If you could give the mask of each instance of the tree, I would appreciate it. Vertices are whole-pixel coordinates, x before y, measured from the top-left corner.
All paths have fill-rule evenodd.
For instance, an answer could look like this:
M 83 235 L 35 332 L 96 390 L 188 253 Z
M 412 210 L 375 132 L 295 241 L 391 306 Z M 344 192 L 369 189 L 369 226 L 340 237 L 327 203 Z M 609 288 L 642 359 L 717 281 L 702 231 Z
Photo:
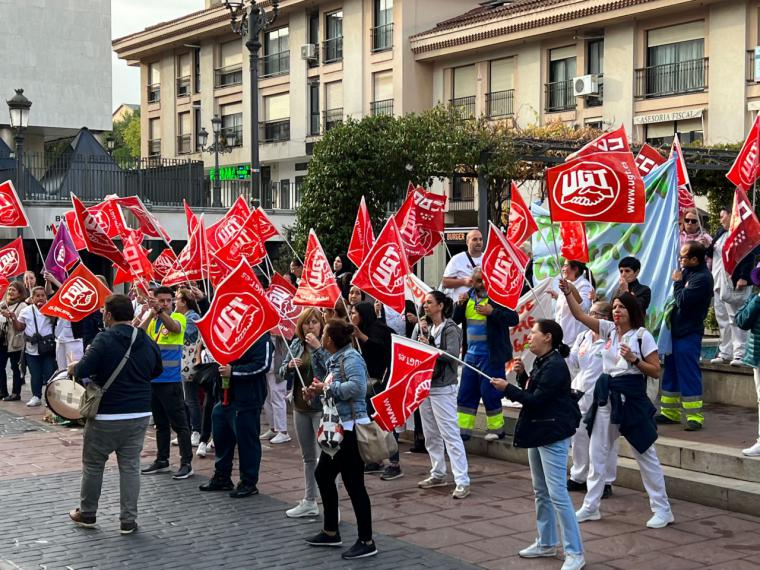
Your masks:
M 140 112 L 139 109 L 127 115 L 124 119 L 113 124 L 113 130 L 110 134 L 114 140 L 114 149 L 112 153 L 113 158 L 118 162 L 126 162 L 140 158 L 140 139 L 141 135 L 140 120 Z

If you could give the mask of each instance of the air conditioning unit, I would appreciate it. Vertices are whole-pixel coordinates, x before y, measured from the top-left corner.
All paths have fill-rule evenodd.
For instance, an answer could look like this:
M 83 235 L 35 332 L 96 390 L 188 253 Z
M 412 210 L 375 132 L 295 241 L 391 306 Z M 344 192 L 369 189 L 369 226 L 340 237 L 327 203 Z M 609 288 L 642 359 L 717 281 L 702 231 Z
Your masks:
M 306 44 L 301 46 L 301 59 L 308 61 L 316 60 L 317 56 L 317 44 Z
M 573 95 L 576 97 L 581 97 L 589 95 L 595 95 L 599 93 L 598 75 L 586 75 L 573 78 Z

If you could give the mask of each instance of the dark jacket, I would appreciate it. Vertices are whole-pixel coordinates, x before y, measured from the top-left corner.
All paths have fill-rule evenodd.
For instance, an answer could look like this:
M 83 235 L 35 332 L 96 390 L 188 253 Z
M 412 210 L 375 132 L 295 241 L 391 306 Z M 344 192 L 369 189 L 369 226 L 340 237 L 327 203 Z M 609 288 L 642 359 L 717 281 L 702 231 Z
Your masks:
M 695 266 L 682 269 L 682 280 L 674 282 L 673 290 L 675 305 L 673 309 L 671 320 L 671 330 L 673 338 L 682 338 L 694 334 L 704 335 L 704 324 L 713 294 L 713 278 L 705 263 Z
M 103 414 L 118 414 L 151 412 L 151 380 L 161 374 L 163 370 L 160 351 L 156 345 L 143 330 L 139 330 L 131 350 L 130 357 L 117 377 L 103 396 L 98 411 Z M 78 378 L 87 378 L 103 386 L 117 367 L 129 346 L 133 329 L 130 325 L 122 324 L 111 327 L 97 335 L 75 368 L 74 375 Z
M 370 378 L 377 379 L 385 379 L 390 371 L 391 355 L 391 336 L 394 332 L 389 327 L 377 318 L 373 303 L 364 301 L 356 304 L 353 308 L 360 314 L 361 322 L 359 328 L 369 339 L 365 342 L 359 342 L 361 354 L 365 360 Z
M 97 310 L 78 322 L 71 322 L 72 335 L 77 339 L 82 339 L 83 343 L 83 348 L 87 348 L 98 334 L 104 330 L 103 320 L 101 311 Z
M 258 340 L 238 359 L 231 363 L 232 371 L 230 381 L 229 400 L 232 405 L 239 409 L 247 409 L 262 408 L 267 395 L 267 385 L 266 374 L 272 365 L 273 349 L 269 333 L 266 333 Z M 221 401 L 221 388 L 218 392 Z
M 519 322 L 519 315 L 514 311 L 506 308 L 489 299 L 488 304 L 494 307 L 494 311 L 486 319 L 487 344 L 489 353 L 489 363 L 498 366 L 502 366 L 512 358 L 513 353 L 509 335 L 509 327 L 516 326 Z M 453 319 L 456 324 L 461 324 L 463 333 L 462 352 L 467 353 L 467 341 L 466 304 L 455 303 Z M 472 289 L 468 292 L 468 296 L 472 293 Z
M 628 284 L 628 290 L 635 298 L 645 314 L 651 301 L 651 289 L 647 286 L 642 284 L 637 280 L 632 281 L 634 282 Z M 612 292 L 610 299 L 611 300 L 615 299 L 619 293 L 619 287 Z
M 739 262 L 731 275 L 731 280 L 735 288 L 737 283 L 741 278 L 751 285 L 750 275 L 752 270 L 755 266 L 755 259 L 757 255 L 760 255 L 760 247 L 757 247 Z M 712 257 L 714 253 L 715 242 L 728 231 L 722 226 L 720 226 L 707 252 L 708 257 Z
M 508 399 L 519 402 L 523 405 L 515 428 L 514 447 L 529 448 L 539 447 L 560 441 L 572 436 L 578 427 L 581 416 L 577 402 L 571 392 L 571 377 L 566 361 L 555 350 L 535 360 L 530 376 L 523 374 L 518 379 L 519 388 L 509 384 L 505 392 Z

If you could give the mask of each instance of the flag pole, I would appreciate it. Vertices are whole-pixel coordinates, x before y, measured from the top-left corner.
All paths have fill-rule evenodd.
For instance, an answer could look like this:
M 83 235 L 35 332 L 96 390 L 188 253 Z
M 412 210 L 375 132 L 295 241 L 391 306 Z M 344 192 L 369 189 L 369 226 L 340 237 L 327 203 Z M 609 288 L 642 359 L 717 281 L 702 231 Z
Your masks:
M 38 252 L 40 256 L 42 264 L 44 268 L 45 259 L 45 256 L 43 256 L 41 250 L 40 245 L 32 224 L 30 223 L 28 227 L 29 227 L 31 233 Z
M 492 379 L 492 377 L 473 366 L 467 363 L 463 360 L 457 357 L 452 355 L 446 351 L 431 345 L 424 343 L 398 335 L 391 335 L 404 339 L 405 342 L 411 342 L 417 344 L 421 347 L 423 347 L 427 350 L 434 350 L 440 354 L 457 361 L 474 372 L 490 380 Z
M 295 357 L 291 349 L 290 345 L 285 338 L 282 327 L 278 322 L 277 326 L 285 343 L 288 353 L 292 359 L 290 360 L 295 360 Z M 295 366 L 296 373 L 303 389 L 306 389 L 306 386 L 300 370 L 298 366 Z M 305 346 L 303 350 L 306 350 Z

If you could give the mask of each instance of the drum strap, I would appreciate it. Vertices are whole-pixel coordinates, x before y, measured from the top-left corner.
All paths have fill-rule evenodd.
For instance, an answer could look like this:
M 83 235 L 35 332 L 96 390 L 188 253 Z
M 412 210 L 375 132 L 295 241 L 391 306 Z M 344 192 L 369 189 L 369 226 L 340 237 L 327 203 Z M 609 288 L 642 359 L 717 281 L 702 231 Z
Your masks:
M 111 385 L 122 370 L 130 356 L 132 347 L 136 339 L 139 330 L 135 327 L 133 327 L 133 330 L 130 343 L 126 352 L 118 365 L 111 375 L 108 380 L 102 388 L 102 391 L 104 394 Z

